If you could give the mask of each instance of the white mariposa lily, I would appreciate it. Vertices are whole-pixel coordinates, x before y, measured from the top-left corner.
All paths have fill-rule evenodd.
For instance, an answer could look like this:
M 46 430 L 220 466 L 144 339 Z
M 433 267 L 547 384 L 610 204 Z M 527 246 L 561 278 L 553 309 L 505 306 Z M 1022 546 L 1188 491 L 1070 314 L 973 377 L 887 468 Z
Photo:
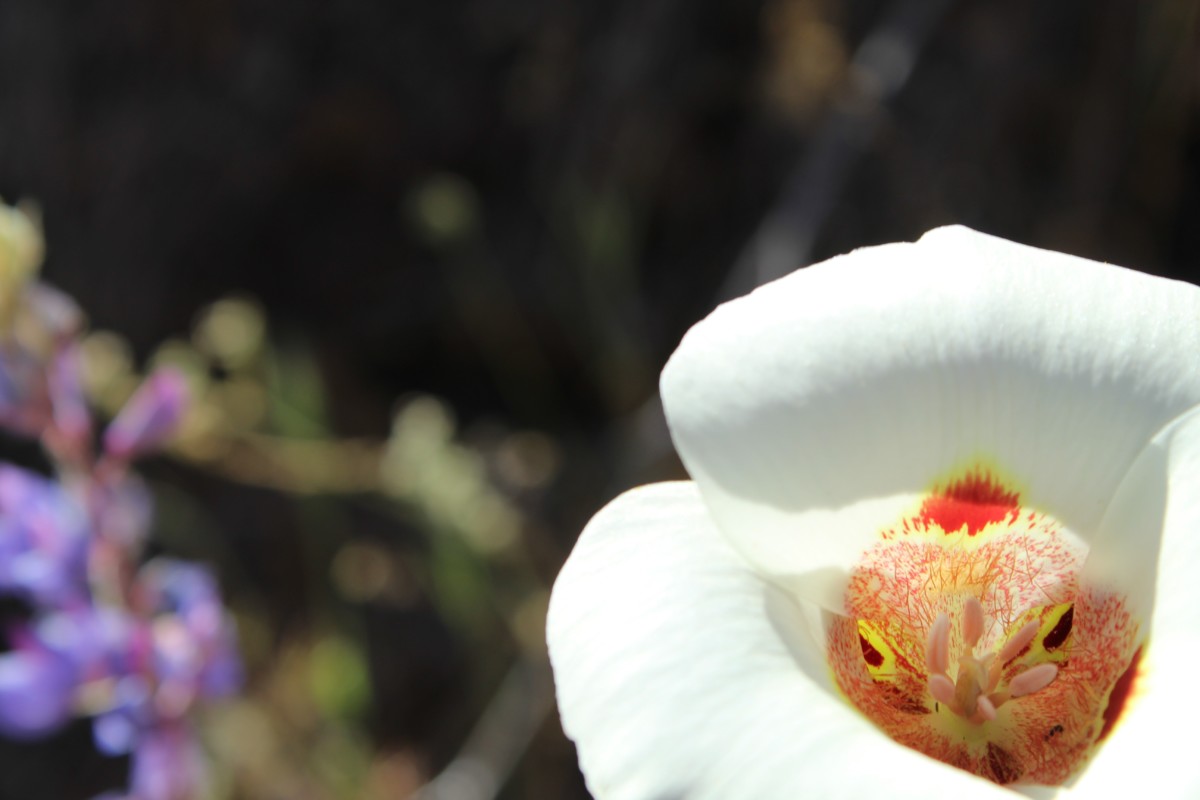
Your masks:
M 910 243 L 869 248 L 805 269 L 721 307 L 689 332 L 663 372 L 662 394 L 673 438 L 693 481 L 644 486 L 618 497 L 589 523 L 556 583 L 550 605 L 548 637 L 564 730 L 576 742 L 589 789 L 602 800 L 1013 797 L 1013 789 L 1035 797 L 1200 797 L 1200 777 L 1191 750 L 1200 697 L 1191 685 L 1200 644 L 1200 289 L 948 227 Z

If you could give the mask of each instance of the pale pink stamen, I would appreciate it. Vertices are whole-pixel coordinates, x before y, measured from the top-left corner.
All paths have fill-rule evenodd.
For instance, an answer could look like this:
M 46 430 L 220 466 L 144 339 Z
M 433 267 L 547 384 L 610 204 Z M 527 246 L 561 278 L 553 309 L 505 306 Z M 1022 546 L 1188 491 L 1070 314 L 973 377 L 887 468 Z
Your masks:
M 1052 663 L 1044 663 L 1032 667 L 1014 677 L 1009 683 L 1009 692 L 1011 697 L 1015 698 L 1034 693 L 1048 686 L 1057 677 L 1058 667 Z
M 976 597 L 969 597 L 964 604 L 963 610 L 962 631 L 965 645 L 968 652 L 975 647 L 983 633 L 985 623 L 983 606 Z
M 961 624 L 963 647 L 957 661 L 957 677 L 953 679 L 949 676 L 950 618 L 946 612 L 939 613 L 929 629 L 926 645 L 926 659 L 928 670 L 928 690 L 935 700 L 976 725 L 996 719 L 998 708 L 1009 700 L 1031 694 L 1048 686 L 1057 677 L 1058 667 L 1052 663 L 1039 664 L 1019 673 L 1001 691 L 996 691 L 1004 666 L 1022 653 L 1036 636 L 1040 628 L 1039 620 L 1031 620 L 1021 627 L 998 652 L 987 653 L 981 659 L 974 656 L 974 648 L 982 637 L 986 624 L 983 606 L 977 598 L 970 597 L 964 602 Z
M 930 627 L 927 640 L 926 653 L 926 664 L 931 675 L 945 673 L 949 667 L 950 621 L 947 613 L 941 612 Z
M 1039 621 L 1032 620 L 1027 623 L 1009 640 L 1001 651 L 996 663 L 996 667 L 1002 667 L 1013 658 L 1017 656 L 1032 640 L 1039 630 Z
M 997 715 L 996 708 L 988 697 L 980 695 L 976 701 L 976 716 L 980 718 L 980 721 L 987 721 L 994 720 Z
M 928 686 L 931 694 L 937 701 L 953 710 L 954 706 L 955 685 L 945 674 L 932 674 L 928 680 Z

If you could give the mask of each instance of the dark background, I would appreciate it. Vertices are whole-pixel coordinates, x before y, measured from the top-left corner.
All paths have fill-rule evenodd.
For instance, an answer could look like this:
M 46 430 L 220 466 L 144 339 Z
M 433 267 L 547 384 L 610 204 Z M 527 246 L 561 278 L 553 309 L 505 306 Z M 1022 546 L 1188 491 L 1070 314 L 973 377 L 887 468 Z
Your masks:
M 289 440 L 386 447 L 395 411 L 423 398 L 450 430 L 440 445 L 516 510 L 520 539 L 501 547 L 452 544 L 430 496 L 437 484 L 388 492 L 371 481 L 309 484 L 286 472 L 248 477 L 221 460 L 184 454 L 146 465 L 163 492 L 164 548 L 215 564 L 250 642 L 248 699 L 207 724 L 210 737 L 268 737 L 274 747 L 215 753 L 216 797 L 405 797 L 461 755 L 480 719 L 497 714 L 490 752 L 504 798 L 585 797 L 572 752 L 549 706 L 542 657 L 528 640 L 547 588 L 586 518 L 623 486 L 678 473 L 654 399 L 658 372 L 684 331 L 718 302 L 784 270 L 865 245 L 911 238 L 952 221 L 1015 240 L 1190 280 L 1200 264 L 1198 5 L 1180 0 L 951 1 L 477 0 L 470 2 L 235 0 L 0 0 L 0 196 L 39 203 L 49 244 L 45 278 L 76 297 L 96 328 L 118 332 L 142 361 L 164 341 L 186 337 L 200 311 L 228 294 L 256 298 L 270 333 L 266 360 L 295 368 L 261 372 L 264 393 L 310 410 L 308 428 L 269 413 L 249 427 Z M 122 769 L 85 753 L 87 725 L 46 743 L 0 751 L 3 797 L 87 795 Z M 408 582 L 367 598 L 341 591 L 326 566 L 359 551 L 387 556 Z M 320 677 L 362 673 L 352 698 L 323 699 Z M 509 450 L 544 467 L 537 481 L 504 477 Z M 67 757 L 91 765 L 67 777 L 52 767 Z

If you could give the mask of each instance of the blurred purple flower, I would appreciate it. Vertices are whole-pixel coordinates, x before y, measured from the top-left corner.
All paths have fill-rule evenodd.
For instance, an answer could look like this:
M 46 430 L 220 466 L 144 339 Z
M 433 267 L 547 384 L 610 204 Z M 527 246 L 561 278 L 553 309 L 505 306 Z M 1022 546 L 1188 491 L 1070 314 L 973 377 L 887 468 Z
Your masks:
M 107 791 L 93 800 L 187 800 L 201 795 L 206 782 L 203 756 L 190 728 L 183 724 L 169 723 L 147 730 L 131 748 L 132 756 L 128 791 Z
M 87 595 L 87 559 L 89 543 L 88 519 L 80 505 L 61 485 L 30 472 L 0 463 L 0 592 L 7 591 L 29 600 L 57 607 L 67 607 L 85 602 Z
M 83 390 L 81 357 L 78 345 L 72 343 L 61 348 L 50 363 L 47 373 L 48 388 L 57 436 L 70 452 L 79 455 L 84 454 L 91 445 L 92 419 Z
M 159 613 L 152 622 L 155 664 L 160 683 L 159 691 L 161 711 L 167 712 L 173 704 L 196 697 L 213 698 L 229 695 L 241 688 L 243 674 L 237 648 L 235 626 L 225 612 L 215 579 L 205 567 L 176 560 L 161 558 L 148 563 L 140 576 L 148 600 Z
M 34 436 L 40 434 L 45 425 L 49 413 L 42 366 L 37 359 L 12 341 L 0 341 L 0 426 L 21 435 Z
M 140 676 L 129 675 L 116 682 L 113 699 L 115 703 L 111 709 L 97 716 L 94 722 L 94 739 L 99 750 L 107 755 L 114 756 L 127 754 L 133 751 L 142 737 L 142 733 L 155 722 L 151 704 L 151 692 L 146 680 Z
M 179 371 L 169 368 L 162 368 L 145 380 L 107 429 L 104 438 L 105 451 L 112 457 L 128 460 L 160 447 L 175 431 L 187 407 L 188 395 L 186 379 Z
M 14 649 L 0 657 L 0 732 L 14 737 L 33 738 L 50 733 L 83 710 L 84 703 L 129 706 L 123 696 L 129 693 L 122 681 L 136 673 L 140 663 L 146 663 L 146 658 L 137 658 L 137 631 L 134 618 L 116 609 L 84 607 L 71 612 L 51 613 L 30 624 L 10 625 L 9 638 Z M 97 688 L 110 687 L 108 699 L 95 697 Z
M 123 676 L 145 673 L 149 661 L 150 643 L 137 618 L 125 611 L 109 606 L 88 606 L 69 612 L 52 613 L 39 620 L 28 632 L 40 647 L 56 653 L 72 665 L 81 684 L 116 685 Z M 104 708 L 111 707 L 112 701 L 104 702 Z M 93 704 L 101 701 L 93 699 Z
M 133 755 L 130 777 L 130 795 L 140 800 L 181 800 L 198 796 L 205 781 L 204 763 L 199 748 L 189 726 L 177 723 L 167 723 L 147 731 L 140 740 Z
M 0 733 L 13 738 L 28 739 L 43 736 L 59 728 L 73 716 L 77 674 L 69 660 L 50 650 L 38 647 L 11 651 L 0 656 Z
M 196 700 L 228 694 L 240 687 L 242 675 L 234 625 L 222 606 L 216 579 L 201 567 L 162 558 L 138 568 L 154 508 L 145 484 L 128 470 L 128 461 L 161 447 L 179 426 L 189 401 L 185 377 L 174 369 L 160 369 L 145 380 L 104 432 L 102 455 L 95 452 L 93 419 L 84 389 L 80 341 L 84 314 L 68 295 L 34 280 L 43 247 L 35 224 L 22 210 L 0 205 L 0 245 L 17 255 L 0 274 L 0 428 L 39 439 L 57 472 L 58 480 L 0 463 L 0 593 L 28 603 L 29 619 L 2 620 L 9 650 L 0 655 L 0 735 L 26 739 L 49 734 L 73 717 L 91 716 L 97 749 L 109 755 L 132 754 L 129 789 L 103 795 L 108 800 L 181 800 L 198 796 L 204 783 L 203 763 L 186 715 Z
M 24 306 L 34 317 L 45 336 L 55 343 L 64 342 L 80 333 L 84 325 L 84 313 L 70 296 L 58 289 L 40 281 L 33 281 L 25 287 L 22 300 Z
M 35 282 L 27 285 L 18 294 L 16 304 L 27 324 L 0 328 L 0 426 L 26 436 L 41 436 L 52 417 L 67 435 L 81 442 L 90 431 L 90 419 L 80 386 L 81 373 L 76 345 L 70 340 L 82 327 L 83 313 L 68 296 L 48 285 Z
M 95 532 L 101 538 L 115 542 L 130 552 L 135 551 L 143 544 L 151 524 L 154 506 L 152 497 L 145 485 L 137 476 L 127 472 L 102 483 L 93 481 L 86 484 Z
M 207 568 L 162 557 L 147 563 L 134 578 L 131 609 L 83 603 L 71 610 L 49 613 L 28 625 L 13 625 L 9 635 L 13 650 L 0 657 L 0 734 L 25 739 L 49 734 L 79 713 L 94 713 L 93 732 L 97 749 L 108 756 L 132 754 L 128 792 L 107 792 L 105 799 L 182 800 L 196 796 L 204 781 L 203 761 L 186 716 L 196 700 L 228 695 L 243 682 L 235 629 L 222 605 L 216 581 Z M 0 506 L 55 506 L 57 485 L 11 467 L 0 467 Z

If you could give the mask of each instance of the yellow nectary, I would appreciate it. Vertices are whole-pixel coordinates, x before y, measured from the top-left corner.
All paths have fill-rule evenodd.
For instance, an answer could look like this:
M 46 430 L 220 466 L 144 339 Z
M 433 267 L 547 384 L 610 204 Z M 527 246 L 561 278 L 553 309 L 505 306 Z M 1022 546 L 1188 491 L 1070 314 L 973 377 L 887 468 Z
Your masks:
M 1019 495 L 977 469 L 930 493 L 912 514 L 884 532 L 855 567 L 846 596 L 846 616 L 835 619 L 829 630 L 829 657 L 838 685 L 852 703 L 897 741 L 933 757 L 999 783 L 1061 784 L 1081 767 L 1116 718 L 1136 669 L 1137 626 L 1120 596 L 1082 584 L 1079 578 L 1088 547 L 1051 517 L 1021 506 Z

